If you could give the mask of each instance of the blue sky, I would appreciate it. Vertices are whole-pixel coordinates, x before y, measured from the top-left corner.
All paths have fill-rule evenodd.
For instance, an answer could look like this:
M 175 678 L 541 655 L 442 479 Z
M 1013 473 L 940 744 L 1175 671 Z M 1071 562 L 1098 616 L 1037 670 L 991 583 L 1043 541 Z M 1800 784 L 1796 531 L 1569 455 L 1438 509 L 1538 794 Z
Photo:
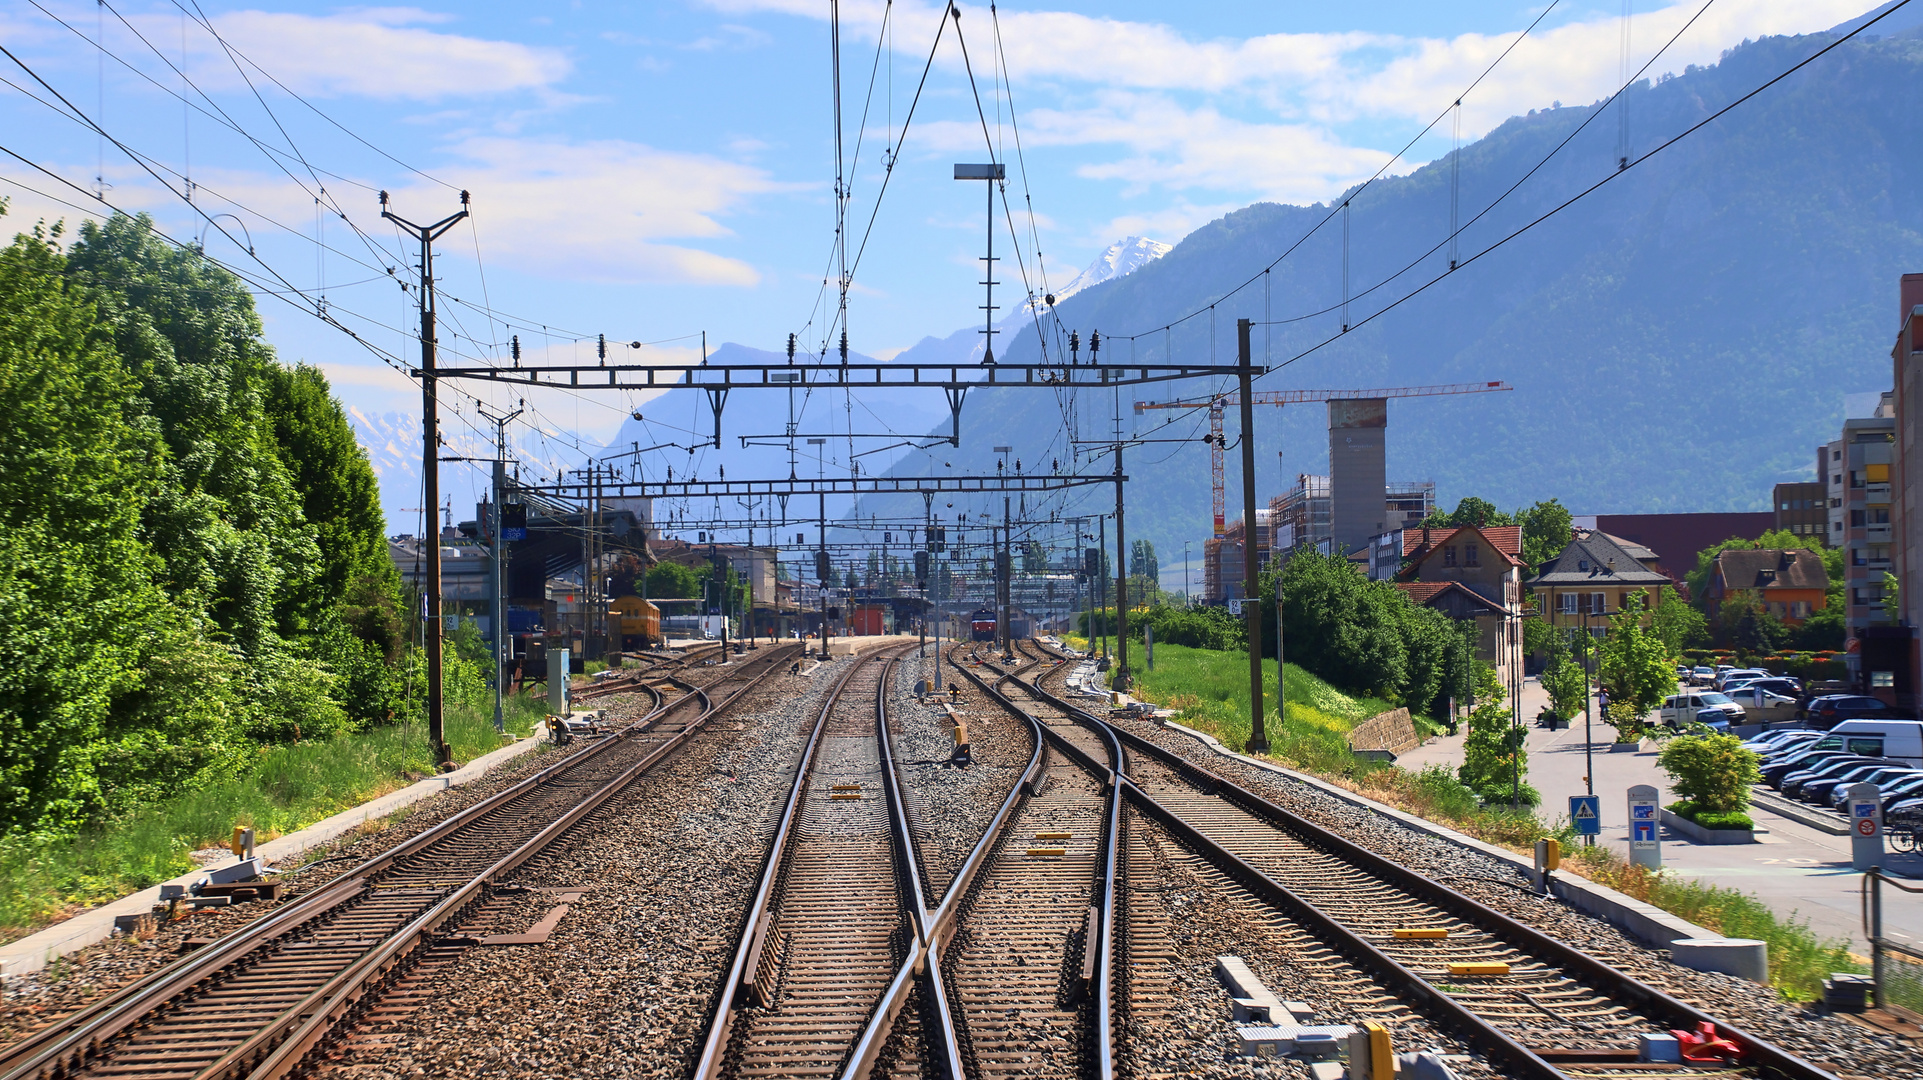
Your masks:
M 729 340 L 774 350 L 794 331 L 819 344 L 834 221 L 829 0 L 684 0 L 651 4 L 485 4 L 371 8 L 114 0 L 113 5 L 17 0 L 0 12 L 0 42 L 178 188 L 191 175 L 198 207 L 239 238 L 242 221 L 257 258 L 210 232 L 208 252 L 298 295 L 260 302 L 282 356 L 323 365 L 347 403 L 366 412 L 414 411 L 416 392 L 372 352 L 308 314 L 323 290 L 334 316 L 390 355 L 409 355 L 410 300 L 384 272 L 408 258 L 378 214 L 375 191 L 390 190 L 400 213 L 425 221 L 457 209 L 457 190 L 472 191 L 474 216 L 441 245 L 447 349 L 457 357 L 504 357 L 507 334 L 518 332 L 527 355 L 592 356 L 592 335 L 653 343 L 641 355 L 674 358 Z M 962 7 L 961 27 L 997 155 L 1021 158 L 1010 169 L 1022 249 L 1032 281 L 1065 282 L 1109 242 L 1136 233 L 1171 242 L 1227 211 L 1262 199 L 1315 203 L 1366 177 L 1452 101 L 1542 8 L 1505 3 L 1047 3 Z M 883 152 L 903 141 L 852 290 L 852 347 L 881 357 L 974 321 L 983 224 L 980 186 L 950 180 L 950 165 L 988 152 L 955 36 L 945 35 L 904 141 L 900 133 L 941 14 L 928 0 L 842 2 L 844 132 L 852 174 L 851 238 L 860 238 L 875 207 Z M 1619 3 L 1562 3 L 1462 104 L 1464 141 L 1531 107 L 1594 101 L 1612 89 L 1622 60 Z M 118 149 L 29 95 L 51 96 L 10 63 L 0 116 L 6 147 L 86 191 L 102 177 L 112 204 L 151 211 L 170 235 L 191 240 L 207 223 Z M 1862 12 L 1867 0 L 1716 0 L 1656 71 L 1709 62 L 1746 37 L 1824 29 Z M 0 159 L 12 227 L 78 213 L 47 198 L 90 200 L 14 159 Z M 562 398 L 537 402 L 550 427 L 605 438 L 635 402 Z M 1636 66 L 1701 5 L 1636 0 L 1629 49 Z M 1453 130 L 1447 120 L 1396 172 L 1445 154 Z

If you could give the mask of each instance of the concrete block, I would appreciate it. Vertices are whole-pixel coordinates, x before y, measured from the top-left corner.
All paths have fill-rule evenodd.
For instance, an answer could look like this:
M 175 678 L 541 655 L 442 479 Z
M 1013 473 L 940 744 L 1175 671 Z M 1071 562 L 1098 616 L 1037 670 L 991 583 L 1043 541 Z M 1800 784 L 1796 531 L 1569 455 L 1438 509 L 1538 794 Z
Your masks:
M 261 870 L 261 860 L 256 857 L 241 860 L 234 865 L 218 868 L 209 872 L 207 881 L 211 884 L 225 884 L 251 880 L 260 876 Z
M 1247 1057 L 1274 1058 L 1290 1056 L 1296 1052 L 1298 1041 L 1304 1041 L 1304 1036 L 1312 1036 L 1306 1042 L 1318 1044 L 1318 1053 L 1321 1046 L 1339 1049 L 1357 1029 L 1349 1025 L 1308 1026 L 1288 1025 L 1241 1025 L 1236 1028 L 1240 1054 Z
M 1273 995 L 1240 957 L 1228 955 L 1218 956 L 1215 973 L 1230 995 L 1234 1020 L 1241 1023 L 1272 1024 L 1294 1023 L 1296 1018 L 1288 1014 L 1279 1000 Z
M 1760 983 L 1768 982 L 1768 965 L 1767 942 L 1761 940 L 1719 937 L 1677 939 L 1669 943 L 1673 961 L 1682 966 L 1700 971 L 1726 973 Z
M 1309 1073 L 1312 1080 L 1344 1080 L 1346 1073 L 1344 1064 L 1339 1061 L 1317 1061 L 1309 1064 Z
M 1638 1060 L 1643 1062 L 1666 1063 L 1681 1063 L 1681 1047 L 1676 1037 L 1669 1034 L 1639 1034 L 1638 1039 Z

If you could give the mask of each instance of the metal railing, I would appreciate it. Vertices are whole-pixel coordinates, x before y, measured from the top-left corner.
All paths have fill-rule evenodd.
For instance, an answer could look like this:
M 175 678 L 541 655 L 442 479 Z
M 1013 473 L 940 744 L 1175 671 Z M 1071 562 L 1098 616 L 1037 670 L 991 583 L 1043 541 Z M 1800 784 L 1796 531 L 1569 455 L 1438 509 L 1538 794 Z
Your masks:
M 1864 873 L 1862 888 L 1862 908 L 1864 932 L 1871 946 L 1874 1003 L 1879 1008 L 1887 1008 L 1893 1005 L 1923 1013 L 1923 951 L 1888 939 L 1882 933 L 1882 886 L 1886 883 L 1906 893 L 1923 894 L 1923 886 L 1913 886 L 1887 876 L 1880 867 L 1872 867 Z

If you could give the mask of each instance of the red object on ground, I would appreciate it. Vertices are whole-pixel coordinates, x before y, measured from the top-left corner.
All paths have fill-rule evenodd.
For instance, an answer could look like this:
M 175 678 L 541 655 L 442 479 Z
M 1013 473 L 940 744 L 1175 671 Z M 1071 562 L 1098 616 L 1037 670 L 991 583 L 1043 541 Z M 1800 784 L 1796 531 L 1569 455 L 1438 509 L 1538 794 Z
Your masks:
M 1707 1021 L 1699 1023 L 1697 1033 L 1672 1029 L 1671 1034 L 1677 1038 L 1681 1048 L 1681 1057 L 1688 1062 L 1703 1062 L 1736 1061 L 1742 1057 L 1743 1051 L 1739 1046 L 1718 1034 L 1713 1023 Z

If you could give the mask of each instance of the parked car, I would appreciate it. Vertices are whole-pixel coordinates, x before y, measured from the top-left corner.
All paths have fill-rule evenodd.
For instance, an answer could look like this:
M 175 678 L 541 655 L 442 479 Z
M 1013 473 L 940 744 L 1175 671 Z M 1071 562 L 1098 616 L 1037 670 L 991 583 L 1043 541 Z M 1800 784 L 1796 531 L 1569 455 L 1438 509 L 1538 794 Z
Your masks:
M 1795 698 L 1753 684 L 1725 691 L 1725 695 L 1742 708 L 1746 722 L 1758 722 L 1769 723 L 1790 721 L 1796 719 L 1797 705 Z
M 1709 684 L 1715 676 L 1715 668 L 1700 665 L 1692 669 L 1688 681 L 1691 686 L 1704 686 Z
M 1705 727 L 1717 734 L 1727 734 L 1730 727 L 1730 717 L 1721 709 L 1713 706 L 1700 709 L 1696 712 L 1690 729 L 1693 733 L 1700 734 L 1693 729 L 1698 725 Z
M 1864 765 L 1847 771 L 1836 777 L 1804 782 L 1797 797 L 1806 802 L 1820 806 L 1827 803 L 1831 794 L 1840 788 L 1845 789 L 1857 783 L 1871 783 L 1880 785 L 1889 779 L 1914 772 L 1912 767 L 1902 764 Z
M 1878 784 L 1882 792 L 1882 801 L 1886 808 L 1895 802 L 1908 797 L 1923 796 L 1923 770 L 1908 769 L 1884 779 L 1870 781 Z M 1839 785 L 1831 790 L 1828 800 L 1829 808 L 1842 812 L 1848 797 L 1848 785 Z
M 1791 799 L 1800 799 L 1806 784 L 1814 780 L 1838 778 L 1863 766 L 1881 766 L 1894 763 L 1877 758 L 1849 755 L 1827 761 L 1812 768 L 1785 774 L 1778 788 L 1784 796 Z
M 1680 730 L 1686 721 L 1693 720 L 1700 709 L 1716 708 L 1727 714 L 1727 719 L 1733 723 L 1743 722 L 1744 716 L 1743 709 L 1727 696 L 1713 691 L 1692 691 L 1667 697 L 1659 708 L 1659 721 L 1672 729 Z
M 1863 695 L 1833 694 L 1813 698 L 1806 707 L 1806 718 L 1813 726 L 1828 728 L 1843 720 L 1859 718 L 1904 718 L 1902 713 L 1876 698 Z
M 1811 746 L 1763 763 L 1760 767 L 1764 782 L 1770 787 L 1780 789 L 1786 776 L 1796 773 L 1813 770 L 1843 759 L 1865 761 L 1876 760 L 1862 755 L 1846 754 L 1834 749 L 1817 749 Z
M 1824 737 L 1811 745 L 1850 753 L 1901 759 L 1923 768 L 1923 721 L 1908 719 L 1850 719 L 1836 724 Z
M 1770 673 L 1762 669 L 1750 668 L 1746 669 L 1733 669 L 1719 673 L 1715 682 L 1716 690 L 1725 691 L 1730 683 L 1743 678 L 1765 678 L 1770 677 Z
M 1765 732 L 1745 741 L 1744 748 L 1765 756 L 1783 751 L 1791 747 L 1819 737 L 1823 733 L 1798 729 L 1783 728 Z

